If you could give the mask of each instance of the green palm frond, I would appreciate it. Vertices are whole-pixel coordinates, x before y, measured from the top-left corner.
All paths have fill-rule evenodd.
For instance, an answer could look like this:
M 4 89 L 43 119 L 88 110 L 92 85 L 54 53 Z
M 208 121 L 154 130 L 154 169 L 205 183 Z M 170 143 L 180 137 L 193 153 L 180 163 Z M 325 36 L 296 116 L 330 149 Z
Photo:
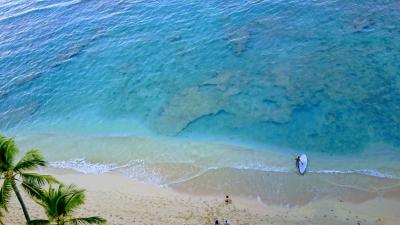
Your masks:
M 68 220 L 64 223 L 67 225 L 79 225 L 96 224 L 105 224 L 106 222 L 107 221 L 103 218 L 99 217 L 88 217 L 84 218 L 76 218 Z
M 23 180 L 23 182 L 27 184 L 31 184 L 37 186 L 41 186 L 47 183 L 47 184 L 54 183 L 59 183 L 54 177 L 49 175 L 45 175 L 34 173 L 22 173 L 20 174 Z
M 8 140 L 5 137 L 0 135 L 0 167 L 1 171 L 3 171 L 5 166 L 6 166 L 5 159 L 6 140 Z
M 69 214 L 73 212 L 74 210 L 75 209 L 84 203 L 85 198 L 84 193 L 85 190 L 81 189 L 77 189 L 75 186 L 71 185 L 67 188 L 67 189 L 70 194 L 67 195 L 65 199 L 64 213 L 67 214 Z
M 60 218 L 62 218 L 61 224 L 81 225 L 88 224 L 103 224 L 107 221 L 100 217 L 74 218 L 72 218 L 72 214 L 74 210 L 79 206 L 84 203 L 85 198 L 84 193 L 85 190 L 77 188 L 75 185 L 71 185 L 65 186 L 59 183 L 58 188 L 50 184 L 47 190 L 39 189 L 38 190 L 34 189 L 35 193 L 33 195 L 38 197 L 34 197 L 35 201 L 44 208 L 49 221 L 55 221 Z
M 9 202 L 11 195 L 13 188 L 12 190 L 12 185 L 13 181 L 10 179 L 5 179 L 2 186 L 0 190 L 0 207 L 7 211 L 7 206 Z
M 56 199 L 55 203 L 54 208 L 57 213 L 57 215 L 66 215 L 65 208 L 66 204 L 66 200 L 69 196 L 73 194 L 72 192 L 67 189 L 69 189 L 69 185 L 66 189 L 64 185 L 59 185 L 58 189 L 54 191 L 54 199 Z
M 24 170 L 32 170 L 37 168 L 40 166 L 46 166 L 46 162 L 44 158 L 40 153 L 38 150 L 34 149 L 29 151 L 28 151 L 20 161 L 15 165 L 14 170 L 20 172 Z
M 21 185 L 23 188 L 28 194 L 28 195 L 32 197 L 34 201 L 41 205 L 38 200 L 40 200 L 44 198 L 44 194 L 42 188 L 38 186 L 31 183 L 22 182 Z
M 51 186 L 50 184 L 48 190 L 44 192 L 44 197 L 41 199 L 40 199 L 45 206 L 44 207 L 46 214 L 50 220 L 60 215 L 57 209 L 57 205 L 60 198 L 60 193 L 59 195 L 58 189 L 53 188 L 52 184 Z M 63 186 L 63 184 L 58 185 L 61 186 Z
M 4 180 L 0 193 L 0 225 L 2 224 L 1 219 L 4 212 L 7 212 L 7 208 L 12 190 L 16 193 L 26 220 L 29 222 L 30 218 L 28 211 L 15 182 L 19 182 L 27 193 L 39 204 L 44 207 L 48 205 L 48 202 L 41 200 L 44 195 L 40 187 L 46 184 L 57 183 L 59 182 L 53 177 L 48 175 L 43 175 L 35 173 L 28 173 L 28 171 L 36 169 L 41 166 L 45 166 L 46 162 L 38 150 L 31 150 L 26 153 L 18 163 L 13 163 L 19 150 L 16 145 L 14 140 L 0 135 L 0 179 Z M 39 224 L 50 224 L 42 221 L 35 221 Z
M 50 202 L 52 203 L 52 207 L 54 212 L 56 212 L 57 216 L 61 216 L 59 215 L 65 216 L 71 214 L 75 208 L 84 202 L 84 195 L 83 192 L 85 191 L 77 188 L 73 185 L 65 186 L 60 184 L 57 190 L 56 189 L 52 190 L 50 187 L 49 192 L 49 199 L 53 199 Z
M 30 220 L 32 221 L 28 222 L 28 225 L 50 225 L 50 221 L 48 220 Z
M 2 136 L 0 139 L 0 165 L 1 169 L 4 169 L 10 167 L 13 163 L 13 161 L 16 155 L 19 151 L 19 150 L 15 144 L 14 140 L 11 138 L 6 138 Z

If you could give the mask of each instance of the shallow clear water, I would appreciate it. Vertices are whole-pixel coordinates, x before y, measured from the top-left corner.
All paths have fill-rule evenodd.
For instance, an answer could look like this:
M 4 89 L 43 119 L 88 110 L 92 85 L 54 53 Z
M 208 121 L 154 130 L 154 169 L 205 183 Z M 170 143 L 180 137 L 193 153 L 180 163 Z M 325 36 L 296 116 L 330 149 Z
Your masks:
M 23 134 L 50 133 L 87 137 L 139 136 L 180 138 L 197 141 L 218 141 L 234 145 L 250 146 L 268 159 L 272 145 L 280 156 L 270 161 L 258 158 L 246 151 L 230 159 L 231 153 L 221 156 L 233 161 L 223 166 L 243 165 L 241 160 L 246 159 L 245 167 L 292 168 L 291 156 L 298 152 L 306 152 L 330 164 L 320 163 L 319 170 L 370 170 L 399 174 L 397 163 L 400 153 L 397 147 L 400 143 L 400 7 L 399 1 L 225 1 L 16 1 L 2 0 L 0 6 L 0 129 L 7 134 L 19 136 L 24 146 L 42 146 L 53 161 L 83 158 L 93 162 L 109 162 L 109 155 L 115 153 L 115 149 L 105 147 L 101 158 L 82 146 L 74 146 L 82 151 L 65 150 L 65 144 L 42 145 L 42 140 L 24 139 Z M 175 161 L 182 155 L 167 148 L 152 153 L 135 151 L 128 147 L 119 156 L 117 163 L 133 160 L 152 159 L 153 155 L 164 155 L 163 162 Z M 220 166 L 220 162 L 207 159 L 207 167 Z M 65 152 L 61 156 L 47 150 L 52 148 Z M 359 157 L 364 159 L 362 166 L 356 163 Z M 210 158 L 221 155 L 216 150 Z M 185 162 L 191 162 L 189 153 Z M 131 152 L 144 157 L 135 157 Z M 172 151 L 170 155 L 162 151 Z M 331 162 L 344 162 L 338 165 Z

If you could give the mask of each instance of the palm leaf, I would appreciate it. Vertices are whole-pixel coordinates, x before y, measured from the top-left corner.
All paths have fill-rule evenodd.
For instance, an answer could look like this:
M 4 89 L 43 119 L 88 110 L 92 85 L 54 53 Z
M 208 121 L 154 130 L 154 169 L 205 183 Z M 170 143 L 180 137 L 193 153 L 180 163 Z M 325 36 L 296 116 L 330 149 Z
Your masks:
M 77 189 L 75 185 L 70 185 L 66 187 L 63 185 L 59 185 L 58 189 L 51 192 L 50 191 L 48 192 L 54 194 L 50 197 L 55 200 L 52 201 L 54 210 L 55 211 L 57 215 L 62 215 L 64 216 L 69 214 L 72 213 L 74 208 L 83 203 L 83 192 L 84 190 Z
M 54 192 L 54 198 L 53 196 L 54 202 L 54 206 L 53 208 L 56 214 L 58 215 L 62 215 L 66 214 L 65 211 L 65 197 L 66 199 L 69 194 L 70 196 L 70 193 L 66 191 L 64 191 L 64 186 L 62 185 L 60 185 L 57 191 Z
M 6 150 L 6 139 L 5 137 L 0 135 L 0 167 L 2 171 L 6 168 L 7 164 L 6 161 L 5 157 L 6 158 L 5 154 Z
M 50 225 L 50 221 L 48 220 L 32 220 L 28 222 L 28 225 Z
M 7 211 L 7 206 L 9 202 L 11 196 L 13 180 L 9 179 L 5 179 L 2 186 L 0 190 L 0 207 Z
M 65 221 L 65 224 L 68 225 L 79 225 L 96 224 L 105 224 L 106 222 L 107 221 L 103 218 L 99 217 L 94 216 L 96 217 L 77 218 L 72 219 Z
M 15 171 L 21 172 L 24 170 L 32 170 L 37 168 L 40 166 L 46 166 L 46 162 L 44 158 L 40 153 L 38 150 L 34 149 L 29 151 L 28 151 L 20 161 L 15 165 L 14 170 Z
M 49 221 L 54 221 L 58 218 L 62 218 L 66 220 L 60 221 L 63 225 L 75 225 L 98 224 L 103 224 L 107 221 L 100 217 L 74 218 L 72 218 L 72 211 L 84 202 L 84 189 L 79 189 L 73 185 L 65 186 L 59 183 L 58 188 L 54 188 L 51 183 L 46 191 L 40 188 L 26 184 L 29 191 L 33 191 L 34 200 L 44 208 Z M 38 223 L 32 225 L 42 225 Z M 50 224 L 48 223 L 42 223 L 45 224 Z
M 35 185 L 30 183 L 22 182 L 21 185 L 26 192 L 38 203 L 38 204 L 43 205 L 39 203 L 43 198 L 44 200 L 44 193 L 40 186 Z M 37 200 L 39 200 L 38 202 Z
M 9 167 L 13 164 L 13 161 L 15 156 L 18 152 L 19 151 L 15 144 L 14 140 L 10 138 L 6 138 L 2 136 L 1 135 L 0 142 L 0 166 L 2 170 Z
M 46 212 L 46 214 L 49 218 L 49 219 L 57 217 L 59 215 L 56 207 L 59 196 L 58 191 L 50 184 L 48 189 L 44 194 L 44 198 L 41 199 L 41 201 L 45 204 L 46 204 L 44 208 Z M 62 184 L 58 185 L 60 186 L 64 185 Z
M 68 188 L 68 192 L 70 193 L 65 200 L 64 204 L 64 208 L 65 214 L 68 214 L 72 213 L 75 208 L 84 203 L 85 198 L 84 193 L 85 190 L 81 189 L 77 189 L 75 186 L 71 185 Z
M 49 184 L 52 183 L 59 183 L 53 176 L 49 175 L 43 175 L 35 173 L 21 173 L 20 175 L 22 176 L 23 182 L 27 184 L 31 184 L 37 186 L 42 186 L 47 183 Z

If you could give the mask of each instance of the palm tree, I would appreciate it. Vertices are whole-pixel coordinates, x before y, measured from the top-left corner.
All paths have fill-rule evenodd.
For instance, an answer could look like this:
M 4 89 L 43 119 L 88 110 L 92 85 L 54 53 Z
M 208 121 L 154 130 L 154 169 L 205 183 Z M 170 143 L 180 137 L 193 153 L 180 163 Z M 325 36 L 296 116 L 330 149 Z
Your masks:
M 6 211 L 13 190 L 15 193 L 23 211 L 26 221 L 29 222 L 30 218 L 27 209 L 16 183 L 20 183 L 24 190 L 31 194 L 32 188 L 49 183 L 57 182 L 57 180 L 51 176 L 38 174 L 33 172 L 27 172 L 36 169 L 41 166 L 47 166 L 43 156 L 38 152 L 40 151 L 34 149 L 27 152 L 19 161 L 15 163 L 16 156 L 19 151 L 14 140 L 0 135 L 0 178 L 4 180 L 0 192 L 0 207 Z M 0 219 L 3 214 L 0 210 Z
M 94 216 L 95 217 L 90 217 L 74 218 L 72 215 L 75 210 L 84 203 L 85 197 L 83 189 L 78 189 L 73 185 L 65 186 L 61 183 L 56 189 L 50 184 L 48 190 L 44 190 L 40 188 L 36 188 L 32 194 L 36 202 L 43 207 L 48 218 L 47 220 L 33 220 L 28 223 L 28 225 L 72 225 L 95 224 L 102 224 L 106 223 L 106 220 L 100 217 Z

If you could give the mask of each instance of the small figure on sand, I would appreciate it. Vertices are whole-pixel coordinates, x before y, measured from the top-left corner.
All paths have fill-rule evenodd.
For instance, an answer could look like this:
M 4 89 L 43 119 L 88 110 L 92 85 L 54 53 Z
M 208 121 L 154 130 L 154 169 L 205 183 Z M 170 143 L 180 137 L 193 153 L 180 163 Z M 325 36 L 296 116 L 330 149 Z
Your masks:
M 232 202 L 232 201 L 228 195 L 227 195 L 224 202 L 226 203 L 224 204 L 231 204 Z
M 300 156 L 295 157 L 294 159 L 296 162 L 296 167 L 299 168 L 300 158 Z
M 227 221 L 226 219 L 224 225 L 230 225 Z
M 217 220 L 216 220 L 214 225 L 220 225 L 219 221 Z

